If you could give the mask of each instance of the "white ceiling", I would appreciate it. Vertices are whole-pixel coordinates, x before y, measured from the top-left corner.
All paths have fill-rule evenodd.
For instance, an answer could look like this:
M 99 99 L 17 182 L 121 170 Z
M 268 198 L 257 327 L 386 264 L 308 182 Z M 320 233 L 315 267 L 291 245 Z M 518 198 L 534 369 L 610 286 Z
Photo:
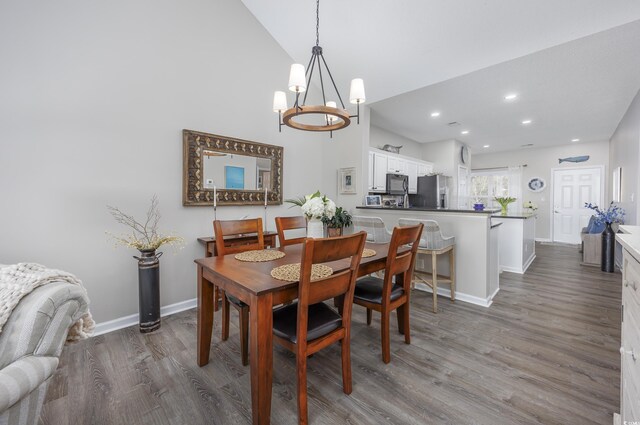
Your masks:
M 401 97 L 393 99 L 396 109 L 388 112 L 385 102 L 376 102 L 467 74 L 640 19 L 640 1 L 632 0 L 484 0 L 458 0 L 454 1 L 426 0 L 391 1 L 387 0 L 322 0 L 320 6 L 320 44 L 324 49 L 325 57 L 343 95 L 348 94 L 349 81 L 356 77 L 364 78 L 368 104 L 372 105 L 374 124 L 419 141 L 432 141 L 444 138 L 437 134 L 429 135 L 429 122 L 423 128 L 415 127 L 415 118 L 406 125 L 401 119 L 411 111 L 411 102 L 419 102 L 411 92 L 405 103 Z M 296 62 L 307 64 L 311 48 L 315 43 L 315 0 L 242 0 L 257 19 Z M 439 98 L 451 103 L 443 103 L 441 120 L 446 121 L 444 106 L 448 106 L 447 114 L 474 126 L 468 138 L 471 146 L 482 145 L 488 136 L 498 149 L 505 139 L 513 142 L 513 133 L 500 130 L 509 118 L 499 119 L 505 110 L 503 104 L 493 104 L 488 97 L 482 96 L 489 103 L 478 103 L 469 98 L 471 94 L 483 93 L 487 84 L 498 78 L 486 75 L 462 83 L 471 86 L 449 87 L 450 93 L 435 86 Z M 523 95 L 518 105 L 524 107 L 535 95 L 541 111 L 560 98 L 563 103 L 584 103 L 585 97 L 578 97 L 581 91 L 563 91 L 565 85 L 542 79 L 529 89 L 529 78 L 515 78 Z M 633 77 L 621 71 L 626 79 L 620 88 L 609 84 L 590 90 L 595 97 L 610 92 L 620 93 L 628 107 L 630 99 L 627 90 Z M 539 59 L 551 71 L 566 74 L 565 66 L 573 64 L 570 59 L 552 52 L 549 59 Z M 594 64 L 597 69 L 582 79 L 600 86 L 602 75 L 612 68 L 600 69 L 599 65 L 582 58 L 574 63 L 578 66 Z M 492 121 L 469 121 L 475 112 L 464 109 L 471 101 L 485 113 L 496 118 Z M 607 110 L 608 127 L 604 124 L 597 130 L 603 135 L 605 127 L 611 130 L 613 116 L 616 125 L 622 116 L 615 101 L 611 111 Z M 502 72 L 499 67 L 489 68 L 515 77 L 516 72 L 526 72 L 526 57 L 523 64 L 509 65 Z M 631 66 L 613 52 L 609 52 L 614 63 Z M 282 86 L 273 89 L 283 89 L 287 84 L 288 69 L 283 69 Z M 585 47 L 579 46 L 568 50 L 579 57 Z M 541 96 L 539 90 L 543 86 L 556 97 Z M 498 97 L 512 87 L 494 87 Z M 572 113 L 573 108 L 561 104 L 557 111 Z M 585 138 L 597 137 L 590 128 L 584 131 Z M 526 75 L 537 75 L 539 70 L 530 67 Z M 561 140 L 565 134 L 553 134 L 553 139 Z M 594 117 L 590 116 L 582 123 L 589 123 Z M 480 126 L 486 126 L 488 133 L 484 133 Z M 557 62 L 564 59 L 564 67 Z M 537 121 L 538 129 L 544 121 Z

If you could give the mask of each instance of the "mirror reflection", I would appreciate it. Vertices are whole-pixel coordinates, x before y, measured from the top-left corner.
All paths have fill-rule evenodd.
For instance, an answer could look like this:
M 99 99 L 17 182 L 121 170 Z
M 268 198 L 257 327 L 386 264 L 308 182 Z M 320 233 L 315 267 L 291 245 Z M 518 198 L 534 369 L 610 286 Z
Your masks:
M 203 185 L 205 189 L 213 189 L 214 186 L 220 189 L 237 190 L 266 190 L 272 190 L 271 159 L 218 152 L 211 150 L 203 150 Z

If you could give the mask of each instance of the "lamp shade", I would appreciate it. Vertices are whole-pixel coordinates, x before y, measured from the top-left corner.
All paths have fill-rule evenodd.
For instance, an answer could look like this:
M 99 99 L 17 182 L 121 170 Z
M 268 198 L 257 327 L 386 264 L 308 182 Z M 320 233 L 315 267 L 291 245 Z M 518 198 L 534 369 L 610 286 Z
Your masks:
M 327 114 L 326 117 L 327 121 L 330 123 L 332 123 L 338 120 L 338 117 L 334 115 Z M 329 107 L 336 108 L 337 106 L 336 102 L 334 101 L 328 101 L 327 103 L 326 101 L 326 106 Z
M 305 92 L 306 88 L 305 70 L 303 64 L 292 64 L 291 67 L 289 81 L 289 90 L 295 92 Z
M 281 91 L 275 91 L 274 95 L 273 104 L 273 108 L 274 112 L 282 112 L 288 109 L 287 105 L 287 101 L 285 92 Z
M 350 92 L 350 103 L 355 104 L 364 103 L 366 99 L 365 94 L 364 84 L 362 79 L 356 78 L 351 81 Z

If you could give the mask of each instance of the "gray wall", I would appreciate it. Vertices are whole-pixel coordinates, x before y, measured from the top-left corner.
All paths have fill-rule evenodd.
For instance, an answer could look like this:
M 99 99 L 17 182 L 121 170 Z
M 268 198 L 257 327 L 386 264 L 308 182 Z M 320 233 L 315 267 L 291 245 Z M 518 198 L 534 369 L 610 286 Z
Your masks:
M 627 224 L 636 224 L 640 223 L 640 210 L 637 206 L 638 189 L 640 186 L 640 174 L 638 169 L 640 162 L 640 92 L 638 92 L 615 132 L 610 140 L 609 150 L 610 168 L 611 171 L 618 167 L 622 167 L 622 183 L 621 202 L 618 204 L 625 209 L 627 214 L 625 220 Z M 611 197 L 611 188 L 609 191 L 609 200 Z
M 536 239 L 551 239 L 550 227 L 551 209 L 551 176 L 553 168 L 567 168 L 583 166 L 605 166 L 604 179 L 605 194 L 603 199 L 607 199 L 610 176 L 608 171 L 609 155 L 608 141 L 594 143 L 578 143 L 548 148 L 530 149 L 522 149 L 513 151 L 477 154 L 473 155 L 473 168 L 500 167 L 516 166 L 526 164 L 522 174 L 522 198 L 516 202 L 519 207 L 526 201 L 530 200 L 536 203 L 539 208 L 537 212 L 538 216 L 536 224 Z M 547 182 L 547 188 L 541 192 L 535 193 L 526 189 L 526 184 L 533 177 L 541 177 Z M 586 162 L 577 164 L 573 163 L 558 163 L 558 159 L 567 157 L 589 155 L 590 159 Z
M 240 1 L 157 2 L 153 0 L 97 2 L 72 1 L 44 2 L 11 0 L 0 2 L 0 195 L 0 263 L 36 262 L 75 273 L 87 286 L 95 319 L 101 322 L 138 312 L 137 271 L 132 249 L 114 249 L 104 233 L 126 231 L 114 222 L 104 206 L 110 204 L 137 215 L 143 215 L 154 192 L 160 197 L 161 229 L 185 236 L 186 246 L 175 254 L 168 248 L 160 263 L 163 306 L 196 297 L 195 260 L 204 254 L 195 238 L 212 234 L 212 207 L 182 207 L 182 128 L 192 129 L 284 146 L 284 198 L 323 189 L 323 148 L 328 142 L 326 135 L 284 129 L 278 134 L 276 116 L 272 111 L 273 91 L 285 89 L 291 60 Z M 218 217 L 224 219 L 263 215 L 262 207 L 234 208 L 219 208 Z M 269 208 L 269 229 L 275 216 L 300 213 L 285 206 Z
M 377 148 L 381 148 L 386 144 L 390 144 L 394 146 L 402 146 L 400 153 L 402 155 L 409 156 L 418 159 L 422 159 L 422 144 L 415 141 L 376 126 L 372 124 L 370 127 L 370 136 L 369 143 L 371 147 Z

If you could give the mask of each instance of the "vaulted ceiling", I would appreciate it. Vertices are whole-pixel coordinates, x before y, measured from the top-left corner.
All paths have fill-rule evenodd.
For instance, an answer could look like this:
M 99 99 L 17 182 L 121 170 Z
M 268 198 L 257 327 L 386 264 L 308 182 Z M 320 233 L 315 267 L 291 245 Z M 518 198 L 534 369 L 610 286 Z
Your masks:
M 375 0 L 320 0 L 320 44 L 341 92 L 347 94 L 350 78 L 364 78 L 373 124 L 420 142 L 457 138 L 478 149 L 488 144 L 491 150 L 515 149 L 532 142 L 537 146 L 565 144 L 576 138 L 582 141 L 605 140 L 610 137 L 640 85 L 640 2 L 632 0 L 536 0 L 460 0 L 454 1 L 418 0 L 393 1 Z M 242 0 L 257 19 L 296 62 L 306 64 L 315 41 L 315 2 L 311 0 Z M 518 99 L 505 103 L 504 95 L 517 92 Z M 288 69 L 283 69 L 282 87 L 286 86 Z M 440 112 L 438 119 L 429 117 L 434 110 Z M 533 120 L 528 126 L 520 123 L 527 119 Z

